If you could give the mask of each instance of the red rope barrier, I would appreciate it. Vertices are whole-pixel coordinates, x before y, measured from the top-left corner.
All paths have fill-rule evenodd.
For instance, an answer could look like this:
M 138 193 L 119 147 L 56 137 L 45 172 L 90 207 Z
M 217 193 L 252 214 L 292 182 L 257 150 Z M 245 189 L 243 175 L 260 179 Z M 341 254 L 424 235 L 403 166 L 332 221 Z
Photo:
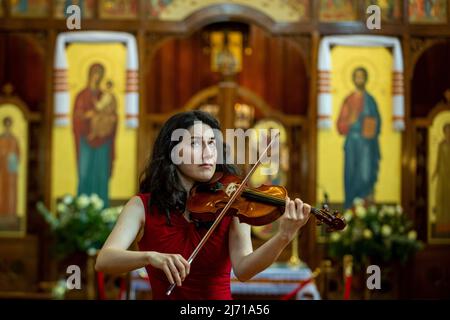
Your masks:
M 345 278 L 345 286 L 344 295 L 343 299 L 345 300 L 349 300 L 350 298 L 351 290 L 352 280 L 352 276 L 350 275 Z
M 310 278 L 306 280 L 302 280 L 298 286 L 294 290 L 287 294 L 281 297 L 280 300 L 290 300 L 302 289 L 308 284 L 312 282 L 313 280 L 314 279 Z
M 105 296 L 104 281 L 104 274 L 101 272 L 97 272 L 97 281 L 99 297 L 100 300 L 105 300 Z

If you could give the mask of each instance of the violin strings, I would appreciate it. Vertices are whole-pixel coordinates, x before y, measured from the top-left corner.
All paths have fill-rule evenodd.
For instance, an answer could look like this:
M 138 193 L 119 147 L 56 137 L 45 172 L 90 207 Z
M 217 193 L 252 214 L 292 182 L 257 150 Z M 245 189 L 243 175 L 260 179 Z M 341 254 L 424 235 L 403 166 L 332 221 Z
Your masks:
M 248 188 L 244 190 L 244 193 L 250 194 L 258 197 L 263 200 L 266 199 L 272 201 L 281 206 L 285 204 L 285 200 L 279 197 L 274 196 L 270 195 L 267 195 L 262 192 L 250 189 L 251 188 Z

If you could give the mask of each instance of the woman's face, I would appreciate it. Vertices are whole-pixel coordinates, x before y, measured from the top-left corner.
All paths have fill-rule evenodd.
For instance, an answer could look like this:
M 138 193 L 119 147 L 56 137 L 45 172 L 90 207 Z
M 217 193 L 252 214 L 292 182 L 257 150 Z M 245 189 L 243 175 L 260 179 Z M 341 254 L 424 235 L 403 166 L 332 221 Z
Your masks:
M 196 182 L 206 182 L 210 180 L 215 173 L 217 160 L 217 151 L 214 133 L 210 126 L 203 123 L 199 123 L 187 129 L 189 132 L 177 146 L 181 150 L 180 154 L 184 160 L 183 163 L 178 165 L 178 168 L 184 176 Z

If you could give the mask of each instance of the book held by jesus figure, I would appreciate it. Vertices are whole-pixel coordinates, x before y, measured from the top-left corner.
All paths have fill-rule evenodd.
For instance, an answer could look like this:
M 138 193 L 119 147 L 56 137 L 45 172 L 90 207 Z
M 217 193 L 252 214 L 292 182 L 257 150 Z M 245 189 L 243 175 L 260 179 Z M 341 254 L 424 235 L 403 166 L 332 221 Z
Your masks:
M 371 139 L 375 137 L 376 131 L 376 119 L 377 118 L 373 117 L 366 116 L 363 121 L 362 132 L 362 136 L 367 139 Z

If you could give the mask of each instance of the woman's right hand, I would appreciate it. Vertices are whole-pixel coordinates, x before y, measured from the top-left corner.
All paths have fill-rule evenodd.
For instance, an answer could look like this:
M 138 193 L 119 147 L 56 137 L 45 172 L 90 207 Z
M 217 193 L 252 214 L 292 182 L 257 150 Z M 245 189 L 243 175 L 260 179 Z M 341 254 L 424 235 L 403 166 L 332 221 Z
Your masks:
M 149 264 L 158 269 L 161 269 L 165 273 L 168 280 L 172 285 L 175 281 L 178 286 L 181 286 L 183 281 L 190 271 L 190 264 L 179 254 L 168 254 L 151 251 L 148 254 L 149 259 Z

